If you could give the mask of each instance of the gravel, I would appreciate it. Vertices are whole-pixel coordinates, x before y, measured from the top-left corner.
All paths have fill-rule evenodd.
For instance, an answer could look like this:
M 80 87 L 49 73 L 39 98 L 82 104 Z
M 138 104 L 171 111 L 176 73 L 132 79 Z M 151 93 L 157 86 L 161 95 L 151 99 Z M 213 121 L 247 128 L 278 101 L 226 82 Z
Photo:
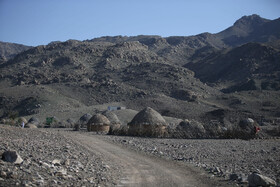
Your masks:
M 109 163 L 96 152 L 86 149 L 72 139 L 63 135 L 66 129 L 62 131 L 49 129 L 25 129 L 3 125 L 0 125 L 0 156 L 6 151 L 16 151 L 24 161 L 20 164 L 6 162 L 0 159 L 0 186 L 113 186 L 117 184 L 120 178 L 119 168 Z M 165 159 L 181 162 L 187 162 L 204 169 L 214 176 L 222 177 L 227 180 L 235 181 L 240 184 L 248 184 L 248 176 L 253 172 L 259 173 L 274 180 L 279 184 L 280 180 L 280 139 L 268 139 L 264 140 L 258 139 L 248 141 L 235 139 L 236 140 L 208 139 L 164 139 L 118 136 L 99 135 L 99 137 L 105 140 L 133 150 Z M 79 133 L 87 133 L 85 132 L 76 132 Z
M 114 168 L 108 165 L 103 159 L 88 151 L 70 139 L 63 136 L 59 131 L 32 129 L 25 129 L 1 125 L 0 126 L 0 157 L 6 150 L 16 150 L 23 160 L 24 160 L 22 164 L 16 164 L 4 161 L 0 159 L 0 186 L 111 186 L 115 185 L 119 177 L 112 173 Z
M 234 180 L 240 184 L 247 184 L 247 177 L 253 172 L 257 172 L 274 180 L 279 184 L 280 180 L 280 169 L 279 171 L 280 163 L 280 139 L 269 139 L 263 140 L 259 139 L 249 140 L 250 141 L 235 139 L 225 139 L 227 140 L 217 139 L 163 139 L 120 136 L 103 136 L 106 140 L 115 142 L 131 149 L 164 158 L 184 162 L 188 162 L 202 168 L 216 176 L 223 177 L 227 180 Z

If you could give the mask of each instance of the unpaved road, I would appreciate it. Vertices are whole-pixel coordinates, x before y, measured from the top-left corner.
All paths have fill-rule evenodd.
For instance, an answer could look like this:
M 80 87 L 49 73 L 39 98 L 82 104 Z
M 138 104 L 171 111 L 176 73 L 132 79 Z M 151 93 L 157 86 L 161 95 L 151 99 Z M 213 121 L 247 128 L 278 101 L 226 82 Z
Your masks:
M 16 150 L 23 159 L 23 163 L 18 165 L 0 160 L 0 186 L 84 186 L 94 186 L 98 187 L 109 186 L 137 186 L 197 186 L 201 187 L 206 186 L 230 186 L 222 178 L 212 177 L 202 169 L 196 168 L 184 162 L 177 162 L 135 151 L 124 145 L 117 144 L 107 139 L 107 136 L 102 136 L 87 132 L 76 132 L 68 129 L 24 129 L 0 124 L 0 157 L 5 150 Z
M 89 151 L 93 152 L 97 155 L 102 158 L 108 163 L 113 166 L 118 167 L 122 177 L 117 186 L 169 186 L 197 186 L 201 187 L 206 186 L 228 186 L 225 182 L 218 181 L 217 179 L 209 178 L 209 175 L 202 171 L 192 167 L 185 164 L 179 163 L 145 155 L 109 142 L 104 140 L 102 136 L 94 135 L 87 133 L 81 133 L 69 132 L 63 131 L 62 134 L 66 137 L 76 141 L 76 142 Z

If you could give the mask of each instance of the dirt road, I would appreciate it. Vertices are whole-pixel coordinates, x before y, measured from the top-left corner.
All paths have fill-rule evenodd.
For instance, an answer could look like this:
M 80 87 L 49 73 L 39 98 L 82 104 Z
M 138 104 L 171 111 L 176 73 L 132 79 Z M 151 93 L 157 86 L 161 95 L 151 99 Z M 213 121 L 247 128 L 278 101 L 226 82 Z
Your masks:
M 109 142 L 104 140 L 101 136 L 83 133 L 66 132 L 62 132 L 64 136 L 70 138 L 75 141 L 83 147 L 101 157 L 105 160 L 107 164 L 119 168 L 119 173 L 122 177 L 119 182 L 118 186 L 187 186 L 224 186 L 228 184 L 220 181 L 214 180 L 209 178 L 209 175 L 193 167 L 177 163 L 172 161 L 168 161 L 160 158 L 155 158 L 139 153 Z

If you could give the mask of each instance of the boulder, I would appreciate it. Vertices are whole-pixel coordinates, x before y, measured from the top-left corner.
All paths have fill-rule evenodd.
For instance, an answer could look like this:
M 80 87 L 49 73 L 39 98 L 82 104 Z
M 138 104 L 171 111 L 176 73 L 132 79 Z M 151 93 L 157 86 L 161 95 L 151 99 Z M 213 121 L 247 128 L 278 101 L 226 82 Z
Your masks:
M 254 172 L 248 176 L 248 178 L 249 186 L 254 187 L 260 186 L 267 187 L 272 186 L 276 186 L 276 182 L 273 180 L 267 177 L 255 172 Z
M 16 151 L 5 151 L 2 155 L 2 160 L 7 161 L 5 162 L 10 162 L 16 164 L 20 164 L 24 161 L 23 160 L 20 156 Z

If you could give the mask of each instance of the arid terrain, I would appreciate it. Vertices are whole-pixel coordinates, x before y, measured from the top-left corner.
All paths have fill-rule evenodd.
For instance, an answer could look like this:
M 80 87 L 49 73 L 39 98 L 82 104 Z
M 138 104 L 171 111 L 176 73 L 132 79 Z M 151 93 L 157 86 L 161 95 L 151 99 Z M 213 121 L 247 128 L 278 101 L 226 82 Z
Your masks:
M 230 27 L 218 33 L 203 33 L 192 36 L 177 36 L 163 37 L 154 35 L 122 36 L 107 36 L 81 41 L 75 40 L 59 41 L 34 47 L 10 43 L 0 42 L 0 156 L 4 151 L 16 150 L 24 161 L 18 165 L 0 160 L 0 186 L 125 186 L 215 186 L 248 185 L 248 176 L 253 172 L 261 173 L 279 183 L 279 179 L 280 95 L 280 18 L 273 20 L 266 19 L 254 14 L 241 17 Z M 166 131 L 163 138 L 132 137 L 127 134 L 128 125 L 137 113 L 148 106 L 154 109 L 166 124 Z M 81 123 L 81 117 L 86 114 L 90 116 L 108 111 L 108 106 L 122 109 L 112 111 L 118 118 L 120 127 L 110 135 L 101 135 L 86 131 L 85 125 L 78 131 L 73 131 L 74 126 Z M 23 120 L 35 119 L 34 128 L 19 128 Z M 48 124 L 49 118 L 55 119 L 55 123 Z
M 234 186 L 236 182 L 240 184 L 246 185 L 248 175 L 253 171 L 259 170 L 262 174 L 270 177 L 279 182 L 280 176 L 279 169 L 279 139 L 271 140 L 253 140 L 249 141 L 237 140 L 189 140 L 155 139 L 131 137 L 122 137 L 98 135 L 83 131 L 79 132 L 68 129 L 25 129 L 0 125 L 1 151 L 6 150 L 16 150 L 23 159 L 23 163 L 19 165 L 2 161 L 0 165 L 1 172 L 0 179 L 1 186 L 97 186 L 209 186 Z M 236 176 L 236 181 L 229 179 Z

